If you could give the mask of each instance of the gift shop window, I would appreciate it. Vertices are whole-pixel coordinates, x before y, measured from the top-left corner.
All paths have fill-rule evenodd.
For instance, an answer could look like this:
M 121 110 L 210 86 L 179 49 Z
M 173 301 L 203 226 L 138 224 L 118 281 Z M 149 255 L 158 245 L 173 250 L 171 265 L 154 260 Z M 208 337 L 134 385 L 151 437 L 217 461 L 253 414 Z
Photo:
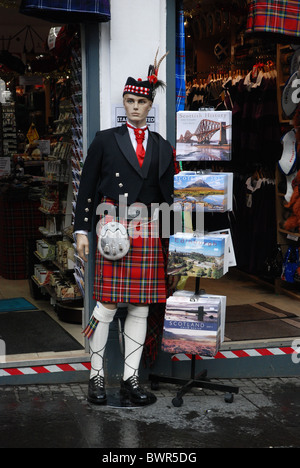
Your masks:
M 300 215 L 298 208 L 298 170 L 297 147 L 299 143 L 299 105 L 291 97 L 291 84 L 298 73 L 300 45 L 298 29 L 291 30 L 285 21 L 286 30 L 276 31 L 271 18 L 265 17 L 263 22 L 262 2 L 237 0 L 233 2 L 195 2 L 187 0 L 181 3 L 184 25 L 185 76 L 184 103 L 177 114 L 176 150 L 181 172 L 177 187 L 177 200 L 204 204 L 204 231 L 209 234 L 230 232 L 232 244 L 228 254 L 229 266 L 227 273 L 214 278 L 210 262 L 202 260 L 193 265 L 176 252 L 173 266 L 182 267 L 181 289 L 195 291 L 195 276 L 200 277 L 200 284 L 207 294 L 226 296 L 226 318 L 223 350 L 242 345 L 246 347 L 285 344 L 290 345 L 299 335 L 300 301 L 299 225 Z M 218 186 L 220 174 L 231 174 L 224 187 Z M 194 178 L 193 184 L 185 177 Z M 258 25 L 257 14 L 262 21 Z
M 5 8 L 0 1 L 4 48 L 0 55 L 0 206 L 1 220 L 0 275 L 0 334 L 6 345 L 6 362 L 17 359 L 41 358 L 63 352 L 72 353 L 84 352 L 84 344 L 82 340 L 82 315 L 84 292 L 84 268 L 76 254 L 73 236 L 73 217 L 82 164 L 82 58 L 80 25 L 73 24 L 53 25 L 44 20 L 30 19 L 20 14 L 17 8 Z

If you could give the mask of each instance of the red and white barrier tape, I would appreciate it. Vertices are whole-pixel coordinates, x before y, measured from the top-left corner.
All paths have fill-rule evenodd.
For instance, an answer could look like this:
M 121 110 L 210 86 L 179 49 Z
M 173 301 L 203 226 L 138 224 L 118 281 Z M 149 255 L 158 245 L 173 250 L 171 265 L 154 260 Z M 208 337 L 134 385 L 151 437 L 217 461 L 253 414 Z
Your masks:
M 63 372 L 86 371 L 91 369 L 91 366 L 89 362 L 84 363 L 59 364 L 40 366 L 21 367 L 15 368 L 6 368 L 0 369 L 0 378 L 5 377 L 21 375 L 49 374 L 50 373 Z
M 239 350 L 220 351 L 214 356 L 203 356 L 197 355 L 195 356 L 196 360 L 221 359 L 228 359 L 248 357 L 278 356 L 289 355 L 296 353 L 299 353 L 299 347 L 295 346 L 293 347 L 265 348 Z M 184 353 L 180 353 L 172 356 L 172 361 L 184 361 L 192 359 L 192 354 Z
M 0 369 L 0 378 L 5 377 L 21 375 L 27 375 L 46 374 L 60 372 L 88 371 L 92 368 L 90 362 L 86 362 L 82 363 L 62 364 L 55 364 L 51 365 L 9 368 L 4 368 Z M 293 347 L 264 348 L 240 350 L 220 351 L 214 356 L 204 356 L 196 355 L 194 359 L 198 360 L 230 359 L 238 358 L 251 357 L 281 356 L 294 354 L 299 354 L 299 349 L 298 345 Z M 180 353 L 172 356 L 172 361 L 188 361 L 192 359 L 192 354 L 184 353 Z

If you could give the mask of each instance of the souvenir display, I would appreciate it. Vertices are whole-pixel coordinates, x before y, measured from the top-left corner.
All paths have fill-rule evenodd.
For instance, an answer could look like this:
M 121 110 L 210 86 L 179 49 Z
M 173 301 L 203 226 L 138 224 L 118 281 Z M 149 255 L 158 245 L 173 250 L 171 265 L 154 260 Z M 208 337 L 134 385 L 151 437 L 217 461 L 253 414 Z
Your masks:
M 15 105 L 14 103 L 9 102 L 0 104 L 0 157 L 5 156 L 16 153 L 17 149 L 17 142 L 16 135 L 17 133 L 16 128 Z
M 194 211 L 199 203 L 203 208 L 205 212 L 224 212 L 232 210 L 232 173 L 204 173 L 192 171 L 183 171 L 174 176 L 174 203 L 178 203 L 183 204 L 188 202 Z
M 177 233 L 174 235 L 170 236 L 169 251 L 167 273 L 170 275 L 175 275 L 192 276 L 204 278 L 217 279 L 227 273 L 229 264 L 228 254 L 229 250 L 228 245 L 229 235 L 212 235 L 198 236 L 192 233 Z
M 228 265 L 229 267 L 233 267 L 236 266 L 236 260 L 233 243 L 230 229 L 225 229 L 218 231 L 210 232 L 210 235 L 224 235 L 228 236 L 227 242 L 228 252 Z
M 232 142 L 232 115 L 231 111 L 220 111 L 208 110 L 206 111 L 181 111 L 177 113 L 177 127 L 176 150 L 176 157 L 178 161 L 227 161 L 231 160 Z
M 202 295 L 201 293 L 201 298 L 211 298 L 220 300 L 221 304 L 221 343 L 224 341 L 225 337 L 225 329 L 226 313 L 226 309 L 227 297 L 222 295 L 216 295 L 203 293 Z M 191 298 L 195 296 L 195 292 L 188 290 L 183 290 L 178 290 L 174 292 L 173 296 L 187 297 Z
M 198 354 L 204 356 L 213 356 L 218 352 L 221 342 L 221 300 L 216 296 L 205 297 L 201 296 L 173 296 L 167 299 L 162 342 L 162 350 L 166 352 L 177 354 L 182 352 L 194 355 Z

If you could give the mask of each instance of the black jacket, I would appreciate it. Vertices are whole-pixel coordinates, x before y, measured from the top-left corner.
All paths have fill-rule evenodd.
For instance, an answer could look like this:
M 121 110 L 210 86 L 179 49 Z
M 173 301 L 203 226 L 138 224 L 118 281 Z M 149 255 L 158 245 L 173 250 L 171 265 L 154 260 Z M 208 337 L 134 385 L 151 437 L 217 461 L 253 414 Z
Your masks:
M 157 133 L 149 131 L 146 155 L 142 168 L 140 168 L 126 125 L 101 131 L 97 133 L 89 148 L 83 169 L 76 206 L 74 230 L 92 230 L 93 216 L 103 195 L 118 201 L 120 195 L 126 195 L 129 206 L 138 200 L 144 203 L 159 202 L 167 202 L 170 206 L 173 202 L 173 193 L 174 167 L 173 150 L 170 144 Z M 143 198 L 143 194 L 147 193 L 147 197 Z M 159 190 L 159 201 L 157 198 Z

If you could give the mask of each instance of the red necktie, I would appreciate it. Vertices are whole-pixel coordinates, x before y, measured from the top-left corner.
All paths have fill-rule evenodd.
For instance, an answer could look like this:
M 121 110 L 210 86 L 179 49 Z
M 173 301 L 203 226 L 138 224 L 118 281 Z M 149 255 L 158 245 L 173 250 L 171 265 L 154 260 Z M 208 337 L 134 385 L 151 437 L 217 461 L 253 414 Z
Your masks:
M 145 137 L 145 131 L 144 129 L 136 128 L 127 123 L 127 126 L 132 129 L 134 130 L 135 136 L 137 143 L 137 145 L 136 152 L 140 167 L 142 167 L 145 155 L 145 150 L 143 146 L 143 142 Z

